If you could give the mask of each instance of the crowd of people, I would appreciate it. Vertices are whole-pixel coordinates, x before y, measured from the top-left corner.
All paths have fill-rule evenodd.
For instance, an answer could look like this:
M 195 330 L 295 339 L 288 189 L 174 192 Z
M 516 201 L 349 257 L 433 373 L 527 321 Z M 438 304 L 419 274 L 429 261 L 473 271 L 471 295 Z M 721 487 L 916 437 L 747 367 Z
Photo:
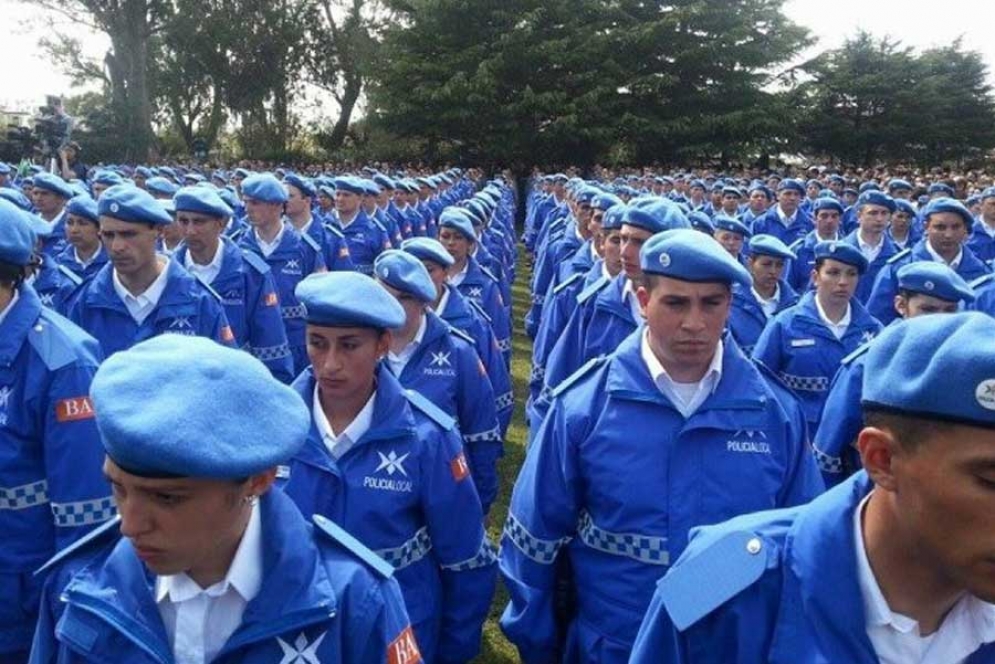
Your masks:
M 533 174 L 522 187 L 507 174 L 488 179 L 477 169 L 313 168 L 114 166 L 57 174 L 0 165 L 0 520 L 11 534 L 0 560 L 0 662 L 466 662 L 476 657 L 499 575 L 511 596 L 499 623 L 524 662 L 995 662 L 995 533 L 989 523 L 995 462 L 995 187 L 976 173 L 952 180 L 814 168 L 805 173 L 662 171 Z M 512 419 L 512 331 L 519 325 L 531 339 L 527 448 L 499 543 L 489 540 L 487 526 L 502 488 L 497 467 Z M 531 307 L 516 321 L 510 292 L 517 279 L 528 279 Z M 520 251 L 532 270 L 519 276 Z

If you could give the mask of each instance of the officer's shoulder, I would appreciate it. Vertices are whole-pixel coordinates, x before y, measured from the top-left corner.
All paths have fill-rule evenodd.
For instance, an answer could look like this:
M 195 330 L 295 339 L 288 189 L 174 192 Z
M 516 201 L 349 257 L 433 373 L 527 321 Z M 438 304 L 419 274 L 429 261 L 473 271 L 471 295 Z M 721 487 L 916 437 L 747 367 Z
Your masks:
M 43 308 L 38 320 L 28 335 L 28 342 L 48 369 L 53 372 L 87 357 L 91 349 L 86 347 L 88 341 L 95 345 L 91 337 L 81 328 L 72 324 L 65 318 L 47 309 Z M 99 363 L 99 358 L 92 355 L 91 359 L 94 366 Z
M 971 281 L 969 284 L 972 289 L 977 290 L 995 281 L 995 273 L 988 273 Z
M 317 253 L 320 253 L 321 249 L 320 245 L 306 232 L 303 232 L 298 234 L 302 241 L 314 251 Z
M 117 543 L 120 538 L 120 516 L 115 517 L 98 526 L 83 537 L 61 550 L 34 572 L 36 575 L 52 569 L 71 559 L 95 554 L 105 548 Z
M 465 332 L 447 324 L 449 333 L 456 337 L 465 341 L 473 347 L 476 343 L 472 336 L 471 336 Z
M 223 300 L 219 293 L 206 281 L 202 277 L 202 276 L 198 274 L 193 276 L 197 283 L 211 295 L 220 303 L 224 301 Z
M 71 282 L 76 286 L 78 286 L 83 283 L 83 279 L 78 275 L 70 269 L 63 264 L 57 264 L 57 269 L 62 273 L 65 278 Z
M 323 541 L 335 545 L 338 549 L 343 550 L 361 562 L 379 576 L 386 579 L 392 577 L 394 568 L 388 563 L 334 522 L 319 514 L 315 514 L 312 518 L 315 527 L 315 531 Z
M 330 223 L 325 223 L 321 225 L 325 231 L 341 239 L 345 237 L 341 230 L 334 225 Z
M 849 365 L 862 356 L 866 354 L 873 342 L 873 339 L 864 343 L 842 359 L 841 364 L 844 365 Z
M 487 324 L 491 324 L 492 320 L 489 314 L 484 310 L 483 306 L 473 299 L 471 298 L 465 298 L 465 301 L 472 310 L 480 316 Z
M 608 359 L 608 355 L 602 355 L 591 359 L 562 381 L 551 390 L 551 396 L 557 397 L 589 375 L 606 363 Z
M 247 263 L 254 269 L 261 274 L 265 274 L 270 271 L 270 268 L 263 258 L 254 252 L 242 248 L 241 253 L 244 260 Z
M 804 247 L 805 242 L 805 238 L 804 236 L 794 241 L 794 242 L 789 245 L 789 249 L 793 252 L 797 254 L 798 250 Z
M 784 399 L 788 399 L 792 403 L 801 408 L 801 403 L 796 392 L 785 383 L 778 374 L 767 366 L 764 362 L 757 360 L 753 360 L 752 364 L 764 380 L 774 396 L 779 398 L 780 402 L 784 405 Z
M 415 390 L 408 389 L 404 389 L 403 393 L 409 402 L 419 411 L 442 428 L 447 431 L 451 430 L 455 427 L 456 421 L 439 408 L 427 398 Z
M 610 278 L 605 275 L 601 275 L 601 276 L 577 295 L 577 304 L 583 304 L 599 292 L 610 283 Z
M 748 515 L 718 525 L 692 529 L 690 542 L 685 552 L 666 576 L 658 582 L 657 591 L 675 627 L 680 631 L 684 631 L 759 581 L 766 573 L 780 569 L 784 541 L 800 509 L 796 507 Z
M 887 260 L 885 264 L 894 264 L 899 261 L 903 260 L 911 255 L 912 251 L 912 247 L 907 247 L 894 255 Z
M 584 278 L 584 274 L 581 272 L 575 272 L 554 287 L 553 292 L 554 294 L 558 294 L 571 285 Z
M 491 280 L 495 282 L 499 282 L 499 279 L 487 268 L 482 265 L 478 264 L 480 271 L 487 277 Z

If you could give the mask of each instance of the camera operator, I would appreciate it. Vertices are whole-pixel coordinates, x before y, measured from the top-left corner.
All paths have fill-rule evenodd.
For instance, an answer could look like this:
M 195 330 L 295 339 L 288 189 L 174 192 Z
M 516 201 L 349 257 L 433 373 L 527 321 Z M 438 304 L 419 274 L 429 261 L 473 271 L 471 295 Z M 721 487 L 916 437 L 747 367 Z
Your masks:
M 73 179 L 77 179 L 81 181 L 86 181 L 87 166 L 83 163 L 79 156 L 81 151 L 79 144 L 75 141 L 71 141 L 63 148 L 59 150 L 61 176 L 68 181 Z

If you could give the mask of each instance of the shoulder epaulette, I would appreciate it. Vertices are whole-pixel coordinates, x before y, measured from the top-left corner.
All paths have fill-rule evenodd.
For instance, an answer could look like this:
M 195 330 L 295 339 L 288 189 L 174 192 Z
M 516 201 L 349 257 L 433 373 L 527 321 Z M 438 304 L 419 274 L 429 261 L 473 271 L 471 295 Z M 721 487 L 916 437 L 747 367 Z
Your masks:
M 64 265 L 58 263 L 57 267 L 59 271 L 75 285 L 78 286 L 83 283 L 83 279 L 78 275 Z
M 971 288 L 976 290 L 981 287 L 995 279 L 995 273 L 989 273 L 971 281 L 969 285 Z
M 898 261 L 903 259 L 907 256 L 911 254 L 912 248 L 906 248 L 888 259 L 887 258 L 886 264 L 892 264 Z
M 232 241 L 237 243 L 241 239 L 243 235 L 245 235 L 247 229 L 244 227 L 239 227 L 231 233 L 228 237 Z
M 608 356 L 602 355 L 589 360 L 572 374 L 566 378 L 553 388 L 550 393 L 552 397 L 557 397 L 578 382 L 587 375 L 607 361 Z
M 472 336 L 463 331 L 456 328 L 450 325 L 449 328 L 449 332 L 453 335 L 462 339 L 468 342 L 472 347 L 476 343 Z
M 750 532 L 732 532 L 722 537 L 696 555 L 674 566 L 671 570 L 658 584 L 658 592 L 676 629 L 682 632 L 759 580 L 768 566 L 770 557 L 776 554 L 776 546 Z
M 341 230 L 334 225 L 330 223 L 326 223 L 321 226 L 327 231 L 341 239 L 345 237 Z
M 377 218 L 375 216 L 369 215 L 369 218 L 374 225 L 380 229 L 383 233 L 388 234 L 387 230 L 383 223 Z
M 465 298 L 466 303 L 479 315 L 489 324 L 493 322 L 490 316 L 479 303 L 474 300 L 470 298 Z
M 201 277 L 202 276 L 198 274 L 194 276 L 200 286 L 201 286 L 211 294 L 215 298 L 220 302 L 223 302 L 223 300 L 219 293 L 213 289 L 213 287 Z
M 603 275 L 577 295 L 577 304 L 583 304 L 599 292 L 610 283 L 610 278 L 604 275 Z
M 70 364 L 78 359 L 78 355 L 64 335 L 64 331 L 60 330 L 49 321 L 39 321 L 39 323 L 33 326 L 27 337 L 29 343 L 49 370 L 54 371 Z
M 485 266 L 478 264 L 481 272 L 490 279 L 495 282 L 499 282 L 498 278 L 489 270 Z
M 254 252 L 242 248 L 243 259 L 258 272 L 264 274 L 270 271 L 270 268 L 263 258 Z
M 555 286 L 553 290 L 553 294 L 558 294 L 566 288 L 579 280 L 584 278 L 584 273 L 580 272 L 576 272 L 560 283 Z
M 393 576 L 394 568 L 388 563 L 334 522 L 319 514 L 314 514 L 312 518 L 318 532 L 354 555 L 384 578 L 389 578 Z
M 873 340 L 871 340 L 861 345 L 842 359 L 841 364 L 847 365 L 866 353 L 870 347 Z
M 456 423 L 455 419 L 444 412 L 428 399 L 416 391 L 410 389 L 406 389 L 402 391 L 411 404 L 445 430 L 452 430 Z
M 303 241 L 317 253 L 321 253 L 321 247 L 309 234 L 305 233 L 299 233 L 299 235 Z
M 789 249 L 793 252 L 797 253 L 797 250 L 804 246 L 805 238 L 803 237 L 798 239 L 794 242 L 789 245 Z
M 34 572 L 36 576 L 83 550 L 110 542 L 113 534 L 115 541 L 120 535 L 119 527 L 120 516 L 116 514 L 113 518 L 102 524 L 81 538 L 60 551 L 47 561 L 44 565 Z

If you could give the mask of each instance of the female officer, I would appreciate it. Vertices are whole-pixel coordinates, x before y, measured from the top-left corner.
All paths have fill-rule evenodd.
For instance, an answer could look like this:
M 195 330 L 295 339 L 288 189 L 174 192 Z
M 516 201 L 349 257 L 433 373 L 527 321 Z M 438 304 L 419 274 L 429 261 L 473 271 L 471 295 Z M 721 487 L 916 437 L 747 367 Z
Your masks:
M 775 372 L 800 397 L 811 435 L 815 435 L 830 384 L 843 359 L 863 343 L 873 338 L 882 327 L 866 310 L 854 296 L 860 274 L 867 268 L 867 261 L 859 249 L 847 242 L 820 242 L 815 248 L 815 267 L 812 274 L 814 290 L 806 292 L 797 304 L 779 313 L 762 333 L 753 350 L 753 357 Z
M 746 225 L 734 218 L 721 213 L 715 216 L 712 220 L 715 230 L 714 237 L 723 247 L 728 252 L 738 261 L 743 262 L 743 249 L 745 240 L 749 239 L 751 234 Z
M 799 297 L 783 278 L 786 262 L 796 257 L 779 239 L 771 235 L 762 234 L 752 237 L 748 245 L 746 266 L 752 277 L 752 287 L 748 290 L 740 286 L 733 287 L 732 305 L 728 325 L 731 333 L 745 354 L 749 354 L 768 323 L 777 313 L 795 304 Z

